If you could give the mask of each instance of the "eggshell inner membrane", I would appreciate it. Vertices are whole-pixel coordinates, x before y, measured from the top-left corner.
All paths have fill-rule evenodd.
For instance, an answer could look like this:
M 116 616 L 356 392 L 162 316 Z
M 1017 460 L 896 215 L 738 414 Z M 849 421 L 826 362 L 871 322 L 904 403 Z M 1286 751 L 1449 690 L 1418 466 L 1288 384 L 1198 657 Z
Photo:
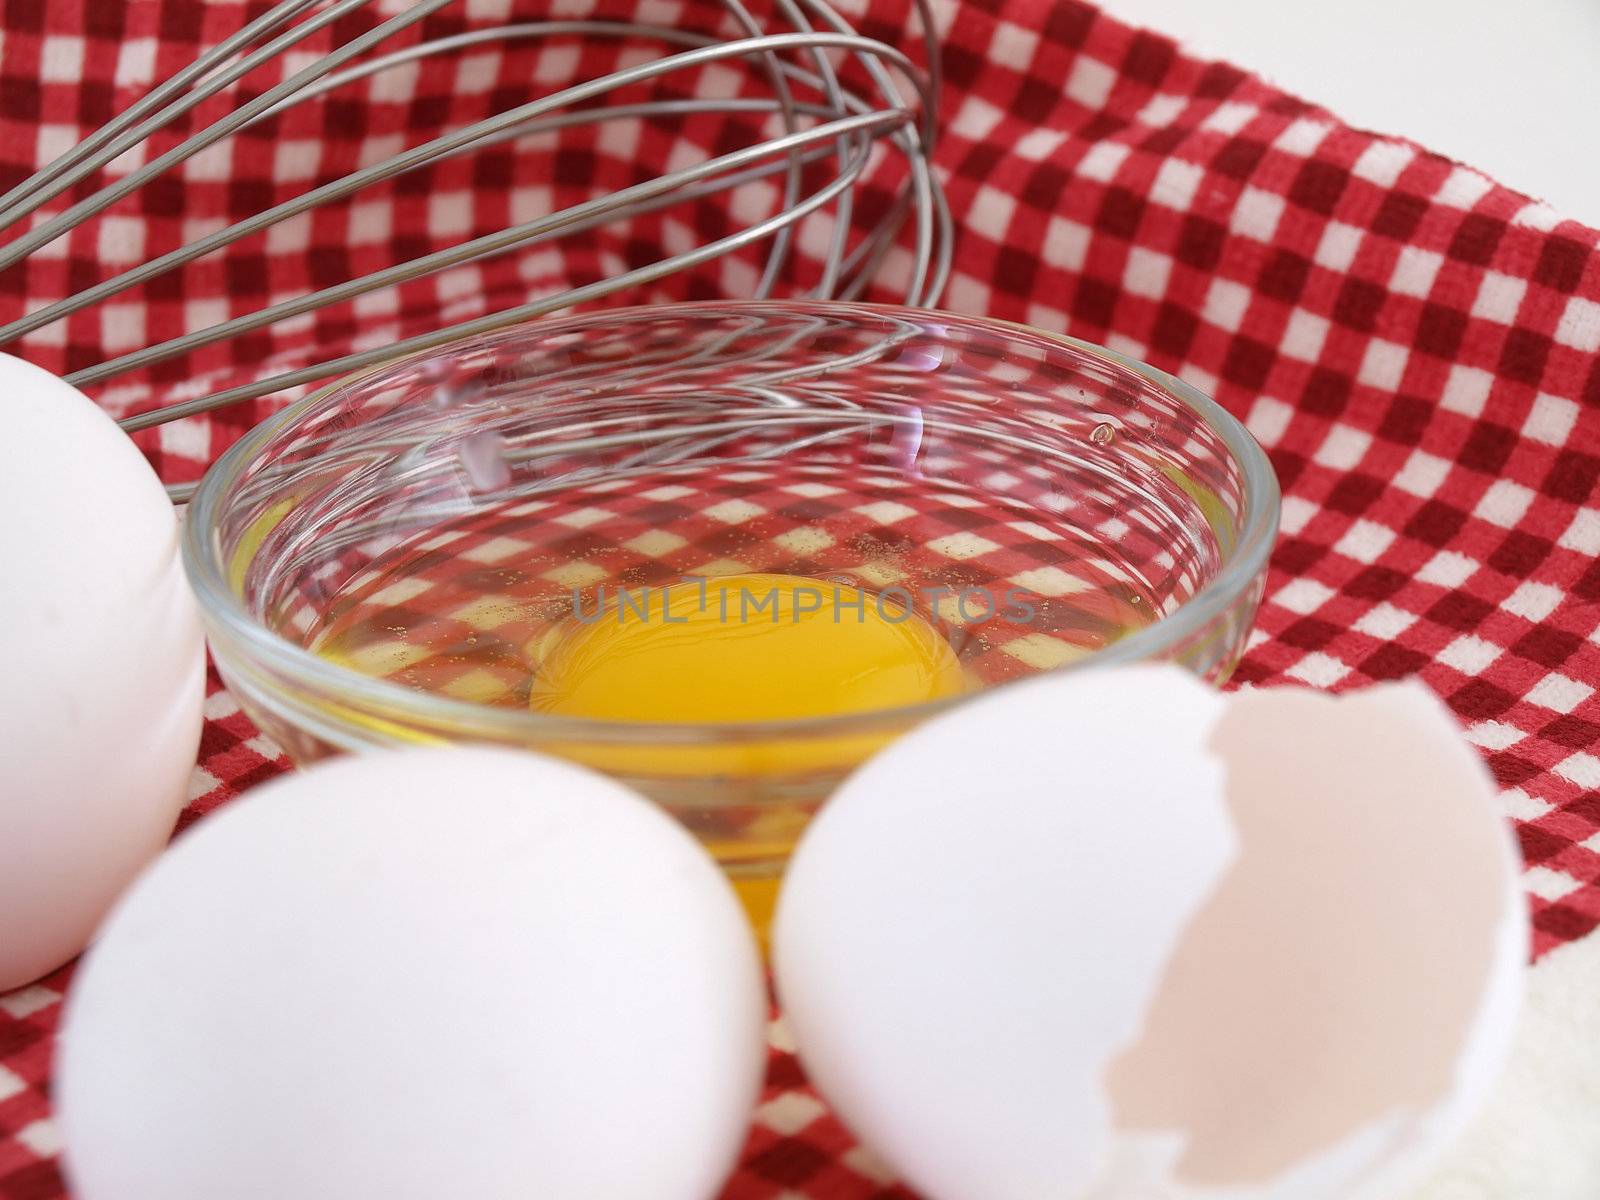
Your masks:
M 1284 689 L 1240 694 L 1227 705 L 1210 743 L 1227 764 L 1226 797 L 1242 852 L 1177 945 L 1138 1041 L 1113 1064 L 1106 1081 L 1118 1127 L 1130 1139 L 1112 1172 L 1126 1186 L 1139 1174 L 1172 1172 L 1158 1193 L 1345 1198 L 1366 1182 L 1389 1187 L 1409 1170 L 1407 1150 L 1438 1142 L 1465 1119 L 1505 1055 L 1526 953 L 1525 923 L 1509 832 L 1496 815 L 1493 785 L 1447 711 L 1419 685 L 1381 687 L 1340 698 Z

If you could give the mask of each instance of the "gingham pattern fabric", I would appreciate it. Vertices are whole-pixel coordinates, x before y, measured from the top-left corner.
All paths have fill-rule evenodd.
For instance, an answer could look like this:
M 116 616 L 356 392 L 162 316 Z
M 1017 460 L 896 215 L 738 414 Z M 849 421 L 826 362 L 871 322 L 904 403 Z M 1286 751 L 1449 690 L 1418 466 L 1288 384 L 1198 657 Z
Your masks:
M 1284 534 L 1241 679 L 1339 689 L 1415 673 L 1452 705 L 1491 766 L 1521 833 L 1539 952 L 1600 925 L 1600 503 L 1600 235 L 1471 171 L 1406 143 L 1359 132 L 1231 67 L 1188 59 L 1163 37 L 1127 28 L 1075 0 L 974 0 L 938 4 L 947 80 L 940 161 L 961 234 L 948 304 L 1097 339 L 1183 375 L 1243 417 L 1270 452 L 1285 487 Z M 0 311 L 12 315 L 99 275 L 358 159 L 386 140 L 524 95 L 528 80 L 568 75 L 575 58 L 523 50 L 420 69 L 365 96 L 296 109 L 277 138 L 245 137 L 0 282 Z M 549 174 L 506 159 L 448 164 L 427 191 L 401 188 L 350 217 L 313 220 L 124 304 L 42 332 L 23 351 L 53 368 L 92 360 L 104 342 L 114 350 L 383 259 L 397 244 L 449 240 L 544 196 Z M 244 19 L 245 6 L 222 0 L 5 0 L 0 5 L 0 171 L 9 183 Z M 316 339 L 358 341 L 426 323 L 441 304 L 465 312 L 627 260 L 627 238 L 556 261 L 543 258 L 411 289 L 379 311 L 342 314 L 217 354 L 198 382 L 167 368 L 103 396 L 117 412 L 150 406 L 250 369 L 263 352 L 291 361 Z M 776 1029 L 768 1086 L 729 1198 L 904 1196 L 807 1090 L 791 1047 Z M 52 1038 L 68 971 L 0 999 L 0 1198 L 36 1200 L 62 1194 L 47 1095 Z M 286 767 L 221 691 L 213 691 L 189 821 Z M 147 437 L 150 456 L 171 479 L 191 475 L 258 413 L 237 411 Z M 649 166 L 703 128 L 569 155 L 564 166 L 600 184 Z M 457 5 L 433 21 L 439 31 L 551 9 L 519 1 Z M 906 30 L 901 3 L 869 0 L 848 12 L 861 31 L 893 39 Z M 704 295 L 737 288 L 748 269 L 722 265 L 665 286 L 663 295 Z M 694 21 L 693 4 L 646 5 L 657 19 Z M 663 218 L 652 232 L 676 239 L 699 231 Z
M 1125 574 L 1110 560 L 1085 560 L 1063 545 L 1066 532 L 1027 521 L 965 488 L 906 495 L 907 479 L 858 466 L 863 492 L 839 486 L 836 471 L 810 463 L 729 470 L 690 486 L 674 471 L 630 480 L 626 490 L 607 484 L 565 490 L 558 499 L 525 501 L 419 543 L 356 575 L 326 612 L 316 642 L 363 661 L 362 670 L 477 703 L 527 704 L 530 660 L 538 661 L 537 641 L 570 611 L 576 594 L 591 615 L 604 604 L 649 603 L 650 589 L 678 580 L 771 571 L 855 583 L 936 621 L 974 675 L 992 684 L 1080 658 L 1141 611 L 1107 593 Z M 527 518 L 569 531 L 546 540 L 529 538 Z M 1006 595 L 1015 590 L 1031 607 L 1024 621 L 1009 616 Z M 928 587 L 944 589 L 929 604 Z

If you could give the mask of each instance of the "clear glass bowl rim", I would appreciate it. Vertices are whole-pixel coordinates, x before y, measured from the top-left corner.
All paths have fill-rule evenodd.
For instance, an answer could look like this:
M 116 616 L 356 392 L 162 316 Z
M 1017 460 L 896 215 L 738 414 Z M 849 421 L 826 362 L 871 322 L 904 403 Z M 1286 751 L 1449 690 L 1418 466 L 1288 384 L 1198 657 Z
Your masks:
M 190 502 L 183 522 L 182 555 L 188 579 L 214 630 L 235 641 L 254 661 L 290 681 L 337 697 L 339 704 L 381 710 L 389 723 L 414 720 L 429 730 L 447 729 L 493 740 L 535 742 L 559 740 L 610 743 L 687 744 L 798 739 L 868 733 L 926 719 L 993 689 L 908 706 L 828 716 L 770 721 L 669 723 L 573 718 L 481 705 L 420 691 L 344 668 L 282 637 L 252 616 L 229 586 L 217 528 L 222 504 L 232 487 L 275 433 L 308 413 L 333 393 L 368 375 L 443 351 L 459 343 L 452 341 L 406 356 L 401 356 L 329 383 L 256 425 L 207 469 Z M 1242 472 L 1244 511 L 1234 546 L 1217 575 L 1168 616 L 1079 660 L 1038 673 L 1054 674 L 1153 659 L 1198 633 L 1242 599 L 1265 569 L 1277 532 L 1281 490 L 1264 450 L 1237 419 L 1198 389 L 1169 374 L 1101 345 L 1007 321 L 899 306 L 858 303 L 774 300 L 770 301 L 717 301 L 613 308 L 537 322 L 541 331 L 554 334 L 616 320 L 669 314 L 679 320 L 699 314 L 782 312 L 799 310 L 966 326 L 1007 337 L 1039 339 L 1106 362 L 1159 387 L 1197 415 L 1222 442 Z M 504 329 L 459 340 L 464 344 L 505 333 Z

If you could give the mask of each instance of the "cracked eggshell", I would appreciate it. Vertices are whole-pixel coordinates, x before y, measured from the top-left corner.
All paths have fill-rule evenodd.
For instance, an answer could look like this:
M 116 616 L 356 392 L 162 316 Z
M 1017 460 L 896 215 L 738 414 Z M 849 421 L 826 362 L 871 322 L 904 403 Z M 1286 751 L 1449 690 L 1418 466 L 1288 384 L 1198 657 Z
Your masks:
M 73 1194 L 83 1200 L 439 1200 L 708 1200 L 717 1193 L 744 1140 L 765 1063 L 766 991 L 751 931 L 724 875 L 680 824 L 624 786 L 567 763 L 498 749 L 408 750 L 339 760 L 266 785 L 199 823 L 133 885 L 107 921 L 69 990 L 57 1065 L 55 1096 Z
M 849 779 L 808 828 L 787 872 L 773 931 L 779 994 L 809 1075 L 847 1123 L 916 1188 L 935 1198 L 969 1200 L 1076 1195 L 1097 1177 L 1106 1156 L 1113 1117 L 1101 1081 L 1110 1053 L 1135 1039 L 1149 997 L 1191 914 L 1216 887 L 1235 850 L 1221 794 L 1221 769 L 1204 747 L 1223 700 L 1190 676 L 1147 667 L 1097 675 L 1087 689 L 1072 676 L 1020 683 L 933 721 L 885 749 Z
M 205 652 L 196 607 L 178 560 L 178 521 L 160 482 L 135 445 L 90 399 L 49 372 L 0 354 L 0 395 L 6 422 L 0 441 L 0 782 L 0 992 L 24 984 L 77 955 L 118 893 L 166 843 L 186 796 L 201 731 Z
M 1337 699 L 1288 689 L 1219 697 L 1174 668 L 1137 667 L 1044 678 L 999 690 L 924 726 L 869 763 L 832 800 L 799 846 L 774 926 L 777 984 L 804 1063 L 844 1119 L 913 1185 L 935 1200 L 1004 1200 L 1039 1195 L 1096 1200 L 1375 1200 L 1396 1195 L 1429 1168 L 1479 1105 L 1502 1064 L 1513 1027 L 1528 944 L 1515 847 L 1485 768 L 1442 705 L 1418 685 L 1389 685 Z
M 1407 1200 L 1594 1200 L 1600 1173 L 1600 1003 L 1600 935 L 1590 935 L 1558 947 L 1542 957 L 1527 975 L 1527 994 L 1509 1062 L 1487 1103 L 1443 1163 L 1418 1190 L 1407 1193 Z

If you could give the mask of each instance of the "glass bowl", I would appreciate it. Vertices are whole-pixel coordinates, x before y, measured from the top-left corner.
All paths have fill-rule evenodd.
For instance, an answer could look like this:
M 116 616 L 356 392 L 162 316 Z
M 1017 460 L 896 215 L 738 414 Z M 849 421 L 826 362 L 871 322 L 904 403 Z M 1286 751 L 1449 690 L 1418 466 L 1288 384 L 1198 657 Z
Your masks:
M 672 811 L 724 864 L 761 928 L 785 859 L 806 821 L 845 773 L 892 737 L 967 694 L 877 710 L 806 712 L 780 720 L 720 719 L 600 719 L 534 710 L 528 694 L 552 644 L 648 590 L 696 579 L 767 572 L 825 581 L 934 628 L 955 652 L 970 690 L 1002 685 L 1029 673 L 1168 659 L 1218 681 L 1235 665 L 1259 600 L 1278 513 L 1278 489 L 1266 456 L 1238 422 L 1187 384 L 1109 350 L 999 321 L 854 304 L 763 302 L 625 309 L 527 324 L 387 364 L 317 391 L 249 433 L 210 469 L 187 511 L 184 550 L 220 672 L 246 713 L 301 764 L 332 753 L 417 743 L 490 742 L 540 750 L 592 765 L 636 787 Z

